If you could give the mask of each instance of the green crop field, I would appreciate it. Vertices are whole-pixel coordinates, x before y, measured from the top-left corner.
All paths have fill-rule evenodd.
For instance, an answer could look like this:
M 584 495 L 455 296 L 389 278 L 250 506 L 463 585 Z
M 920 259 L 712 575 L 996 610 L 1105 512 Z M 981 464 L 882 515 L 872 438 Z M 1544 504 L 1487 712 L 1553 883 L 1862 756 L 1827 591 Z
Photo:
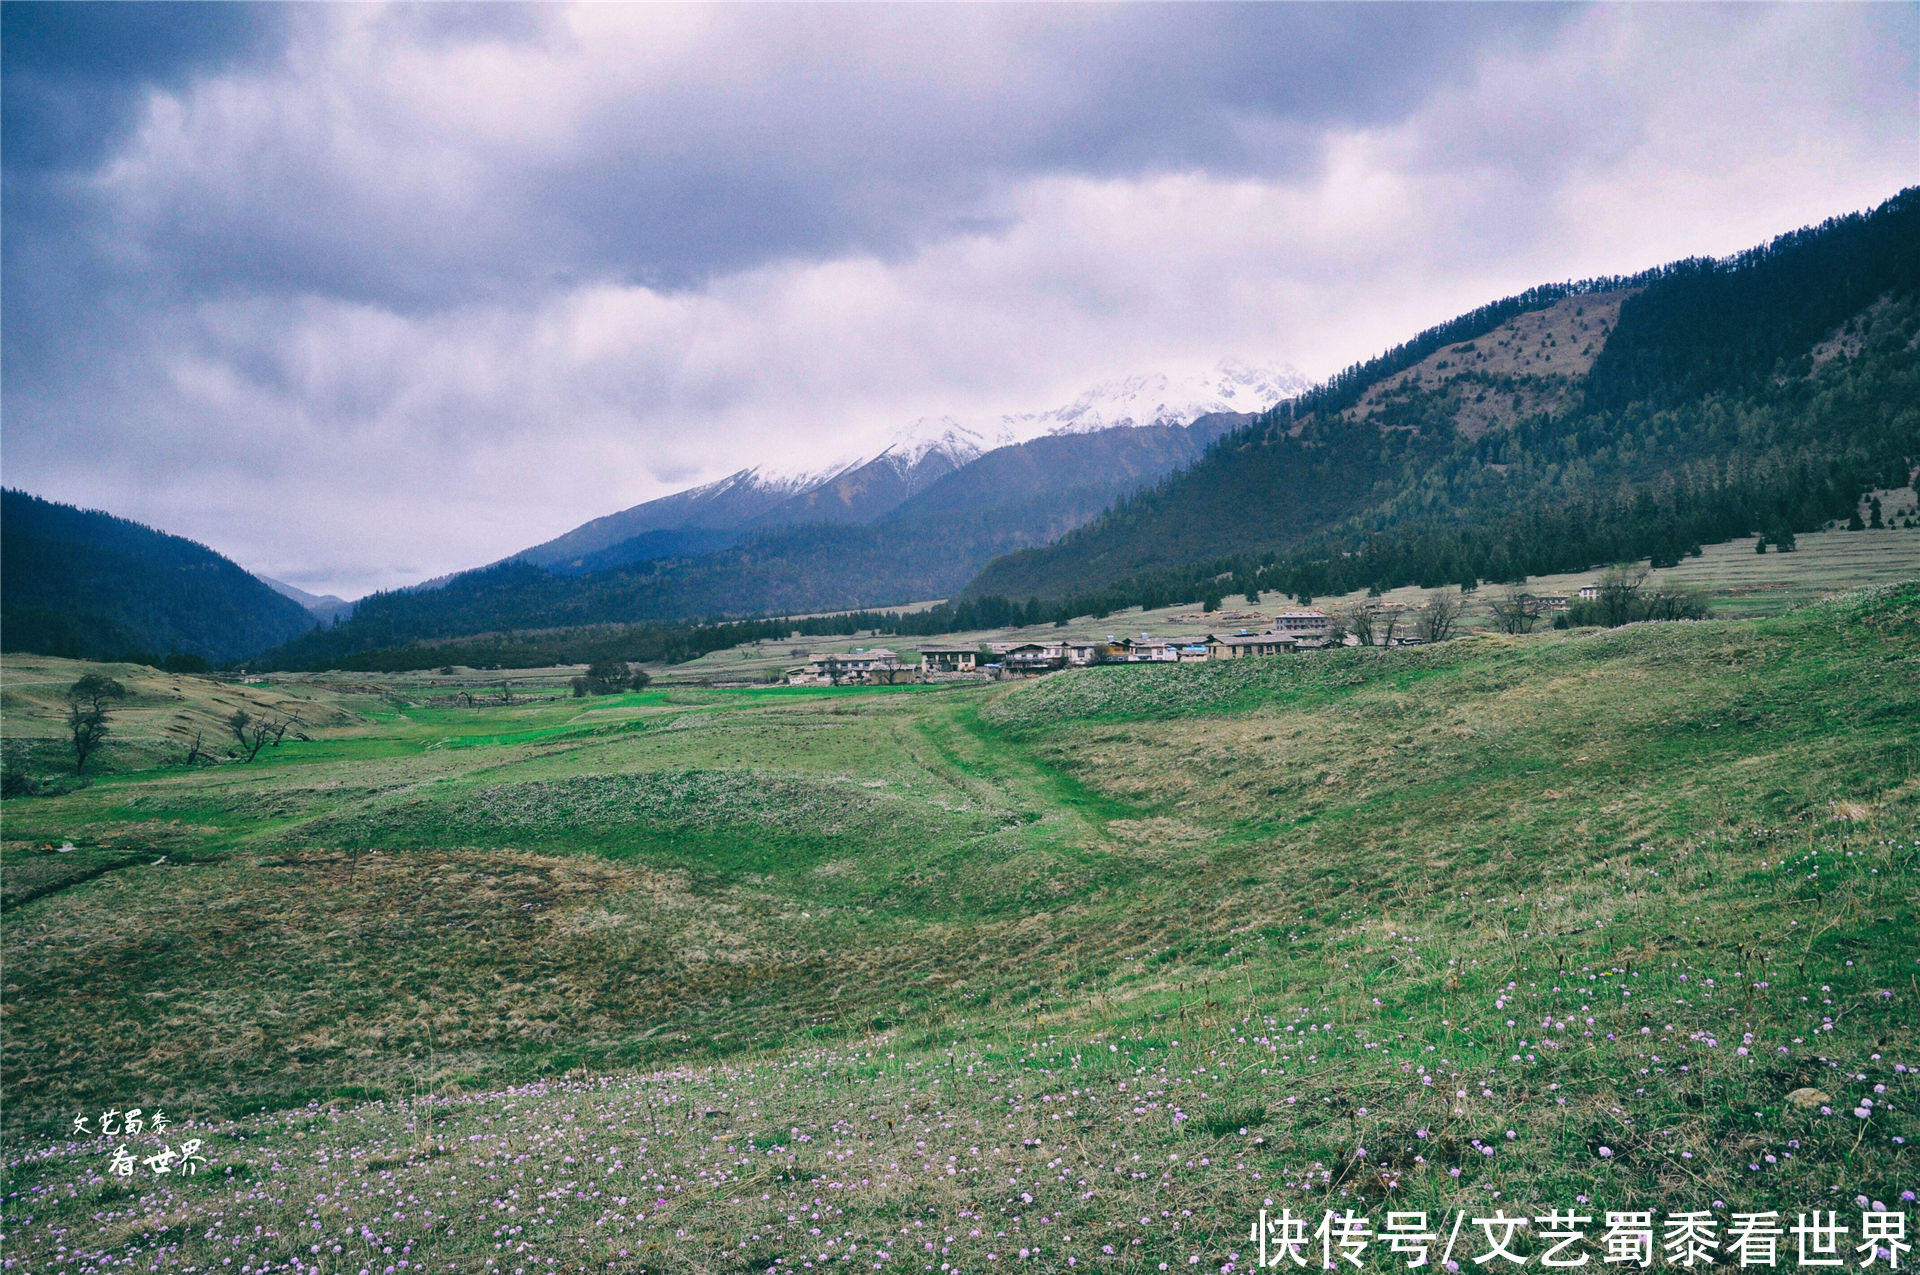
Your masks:
M 125 670 L 133 695 L 103 770 L 84 785 L 4 802 L 4 1261 L 8 1270 L 741 1272 L 1247 1269 L 1254 1217 L 1425 1210 L 1445 1241 L 1447 1219 L 1553 1210 L 1911 1209 L 1920 1132 L 1920 584 L 1888 584 L 1812 601 L 1863 535 L 1804 536 L 1796 555 L 1744 551 L 1775 614 L 1507 637 L 1478 632 L 1442 646 L 1099 669 L 1007 684 L 827 690 L 672 686 L 593 700 L 527 678 L 518 703 L 459 702 L 460 675 L 236 685 Z M 58 690 L 90 665 L 8 657 L 4 724 L 39 769 L 59 760 Z M 253 763 L 180 764 L 183 728 L 212 732 L 236 703 L 300 713 L 306 737 L 266 748 Z M 100 1115 L 137 1106 L 171 1128 L 101 1136 Z M 194 1175 L 143 1159 L 198 1143 Z M 1454 1257 L 1466 1265 L 1488 1246 L 1470 1219 Z

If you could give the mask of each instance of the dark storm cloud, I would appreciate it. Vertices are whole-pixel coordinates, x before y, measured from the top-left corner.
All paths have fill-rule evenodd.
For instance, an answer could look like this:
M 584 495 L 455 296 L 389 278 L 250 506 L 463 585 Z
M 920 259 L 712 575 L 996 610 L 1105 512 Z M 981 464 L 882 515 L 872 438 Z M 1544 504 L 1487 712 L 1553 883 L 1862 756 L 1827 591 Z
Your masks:
M 1324 130 L 1399 118 L 1443 85 L 1463 81 L 1486 50 L 1536 41 L 1572 14 L 1568 9 L 1235 5 L 1080 10 L 784 8 L 755 14 L 760 37 L 790 53 L 755 66 L 755 81 L 692 94 L 669 91 L 621 103 L 590 123 L 596 139 L 581 162 L 536 166 L 576 261 L 612 267 L 625 279 L 673 287 L 777 257 L 867 251 L 889 256 L 970 225 L 993 225 L 996 192 L 1036 172 L 1108 177 L 1186 170 L 1273 176 L 1314 165 Z M 986 58 L 996 71 L 990 85 L 971 84 L 966 61 Z M 891 52 L 925 78 L 895 78 L 885 63 Z M 948 73 L 928 51 L 950 48 L 958 65 Z
M 787 6 L 723 11 L 687 65 L 600 102 L 589 86 L 550 84 L 527 94 L 525 110 L 573 112 L 567 145 L 492 148 L 482 171 L 439 183 L 422 171 L 445 158 L 434 138 L 387 134 L 393 122 L 355 117 L 355 103 L 298 131 L 260 132 L 249 146 L 237 124 L 224 129 L 226 173 L 184 172 L 103 227 L 98 188 L 68 185 L 51 198 L 22 201 L 8 229 L 26 235 L 81 227 L 136 251 L 167 287 L 198 295 L 311 292 L 410 307 L 594 277 L 676 288 L 772 260 L 862 252 L 893 256 L 965 226 L 998 225 L 1002 191 L 1037 171 L 1109 176 L 1183 170 L 1274 175 L 1314 164 L 1322 129 L 1394 119 L 1470 71 L 1485 51 L 1541 39 L 1574 12 L 1563 8 L 1188 6 L 1113 9 Z M 150 91 L 184 92 L 196 70 L 278 56 L 279 10 L 232 6 L 31 7 L 17 21 L 8 5 L 8 163 L 15 152 L 13 27 L 25 35 L 19 59 L 22 164 L 72 169 L 105 159 Z M 384 11 L 369 37 L 373 46 L 564 45 L 578 38 L 546 10 L 430 4 Z M 340 146 L 361 128 L 377 134 L 370 153 Z
M 99 160 L 122 136 L 138 114 L 145 92 L 154 85 L 178 89 L 196 73 L 274 55 L 284 34 L 283 7 L 216 3 L 159 3 L 148 0 L 98 4 L 10 0 L 0 7 L 0 150 L 10 176 L 16 171 L 83 167 Z
M 47 371 L 46 358 L 87 358 L 102 307 L 112 308 L 129 281 L 98 200 L 86 191 L 85 176 L 125 142 L 153 90 L 180 91 L 197 75 L 274 58 L 286 36 L 285 7 L 218 3 L 47 3 L 10 1 L 0 6 L 0 216 L 6 292 L 4 321 L 5 369 L 10 386 L 23 387 Z

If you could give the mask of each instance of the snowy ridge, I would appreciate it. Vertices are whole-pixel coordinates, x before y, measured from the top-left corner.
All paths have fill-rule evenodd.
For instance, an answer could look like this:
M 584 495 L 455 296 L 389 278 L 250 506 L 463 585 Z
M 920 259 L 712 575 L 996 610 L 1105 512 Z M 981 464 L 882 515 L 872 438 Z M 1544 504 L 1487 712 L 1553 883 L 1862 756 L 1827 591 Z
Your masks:
M 1083 433 L 1106 428 L 1167 423 L 1186 425 L 1201 416 L 1217 412 L 1260 412 L 1311 387 L 1311 382 L 1290 365 L 1259 369 L 1230 359 L 1205 372 L 1176 376 L 1160 373 L 1141 374 L 1105 382 L 1087 391 L 1072 403 L 1047 412 L 1002 416 L 999 433 L 1011 441 L 1023 442 L 1047 434 Z
M 945 457 L 957 469 L 991 450 L 1048 435 L 1083 433 L 1110 428 L 1167 424 L 1186 425 L 1202 416 L 1219 412 L 1256 413 L 1310 389 L 1313 382 L 1288 364 L 1258 367 L 1227 359 L 1210 370 L 1183 374 L 1149 373 L 1116 379 L 1094 386 L 1067 405 L 1043 412 L 1004 415 L 991 422 L 970 425 L 951 416 L 922 418 L 894 432 L 883 451 L 856 457 L 810 479 L 816 485 L 869 463 L 883 460 L 908 472 L 930 457 Z M 781 481 L 769 474 L 759 480 L 766 483 Z
M 955 468 L 969 463 L 998 444 L 991 442 L 979 432 L 965 426 L 949 415 L 938 418 L 922 418 L 894 432 L 880 457 L 890 457 L 910 470 L 931 456 L 946 456 Z
M 802 494 L 825 484 L 863 463 L 857 459 L 808 472 L 782 473 L 755 466 L 742 469 L 712 482 L 680 492 L 676 495 L 692 504 L 705 503 L 737 493 L 758 492 L 778 496 L 790 496 Z
M 990 421 L 965 421 L 948 416 L 922 418 L 893 432 L 880 448 L 810 472 L 785 472 L 762 466 L 747 467 L 711 481 L 589 522 L 512 557 L 538 565 L 578 569 L 699 551 L 721 537 L 742 535 L 754 528 L 827 521 L 867 522 L 993 450 L 1050 435 L 1078 434 L 1113 428 L 1168 424 L 1184 426 L 1209 413 L 1255 413 L 1308 388 L 1310 383 L 1290 366 L 1256 367 L 1227 360 L 1204 372 L 1141 374 L 1096 385 L 1068 404 L 1049 411 L 1006 415 Z

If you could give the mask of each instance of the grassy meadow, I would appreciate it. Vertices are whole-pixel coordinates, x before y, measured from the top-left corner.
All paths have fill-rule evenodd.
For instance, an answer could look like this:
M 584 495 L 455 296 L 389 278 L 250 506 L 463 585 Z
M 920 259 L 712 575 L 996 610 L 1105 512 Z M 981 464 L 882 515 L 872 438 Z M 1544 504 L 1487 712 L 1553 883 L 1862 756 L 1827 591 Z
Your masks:
M 1773 615 L 1841 589 L 1920 578 L 1920 528 L 1902 525 L 1854 532 L 1832 530 L 1802 534 L 1793 553 L 1754 553 L 1755 537 L 1705 547 L 1700 557 L 1648 572 L 1650 588 L 1696 590 L 1717 616 L 1738 617 Z M 1066 635 L 1089 638 L 1130 637 L 1145 632 L 1164 638 L 1200 638 L 1210 633 L 1263 630 L 1275 615 L 1298 604 L 1296 599 L 1268 591 L 1255 603 L 1238 594 L 1225 598 L 1221 612 L 1209 614 L 1189 603 L 1153 609 L 1128 608 L 1103 619 L 1081 618 L 1063 630 L 1051 624 L 969 631 L 936 640 L 964 644 L 992 641 L 1047 641 Z M 868 634 L 846 639 L 817 638 L 750 643 L 718 651 L 682 664 L 649 666 L 649 672 L 661 682 L 716 684 L 774 681 L 813 650 L 851 650 L 858 646 L 884 645 L 910 652 L 924 640 Z M 1503 590 L 1490 584 L 1464 597 L 1460 625 L 1465 632 L 1499 631 L 1491 603 Z M 1533 577 L 1525 587 L 1532 592 L 1570 594 L 1599 580 L 1600 570 Z M 1411 608 L 1423 605 L 1430 591 L 1406 586 L 1386 592 L 1377 601 Z M 1369 600 L 1364 590 L 1312 600 L 1332 615 Z M 1888 512 L 1912 510 L 1915 499 L 1911 488 L 1879 492 Z M 560 675 L 546 674 L 545 682 L 563 686 Z
M 393 1272 L 1246 1269 L 1256 1212 L 1506 1211 L 1691 1210 L 1913 1208 L 1920 1056 L 1920 584 L 1886 584 L 1762 615 L 1194 665 L 1087 669 L 1028 683 L 850 689 L 660 687 L 606 698 L 459 702 L 456 676 L 359 681 L 322 676 L 253 687 L 140 672 L 101 774 L 77 788 L 4 803 L 4 1223 L 5 1269 Z M 220 721 L 236 698 L 300 712 L 304 730 L 245 765 L 181 766 L 178 728 Z M 4 728 L 51 764 L 58 689 L 87 665 L 8 657 Z M 199 1139 L 199 1173 L 109 1172 L 122 1142 L 139 1154 Z M 99 1137 L 99 1112 L 136 1106 L 177 1122 L 163 1135 Z M 1804 536 L 1800 555 L 1752 555 L 1758 571 L 1817 573 L 1828 540 L 1910 531 Z

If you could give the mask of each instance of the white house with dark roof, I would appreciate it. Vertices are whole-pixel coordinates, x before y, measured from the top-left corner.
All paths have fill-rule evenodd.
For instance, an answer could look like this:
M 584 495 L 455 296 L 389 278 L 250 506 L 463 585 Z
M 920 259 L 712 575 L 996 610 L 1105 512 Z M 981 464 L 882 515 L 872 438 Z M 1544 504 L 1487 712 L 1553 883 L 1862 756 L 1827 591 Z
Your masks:
M 1331 630 L 1331 621 L 1325 613 L 1316 608 L 1298 608 L 1282 612 L 1276 616 L 1270 627 L 1271 632 L 1327 635 Z
M 816 652 L 811 655 L 808 664 L 787 670 L 788 685 L 815 685 L 892 684 L 904 674 L 912 671 L 912 667 L 900 661 L 897 652 L 887 648 L 860 648 L 852 652 Z
M 1298 649 L 1303 640 L 1301 634 L 1270 632 L 1251 634 L 1245 632 L 1227 636 L 1209 635 L 1205 643 L 1210 657 L 1216 659 L 1229 659 L 1286 654 Z
M 979 662 L 979 650 L 978 645 L 940 644 L 924 646 L 919 649 L 922 659 L 922 671 L 926 673 L 945 672 L 975 672 Z

